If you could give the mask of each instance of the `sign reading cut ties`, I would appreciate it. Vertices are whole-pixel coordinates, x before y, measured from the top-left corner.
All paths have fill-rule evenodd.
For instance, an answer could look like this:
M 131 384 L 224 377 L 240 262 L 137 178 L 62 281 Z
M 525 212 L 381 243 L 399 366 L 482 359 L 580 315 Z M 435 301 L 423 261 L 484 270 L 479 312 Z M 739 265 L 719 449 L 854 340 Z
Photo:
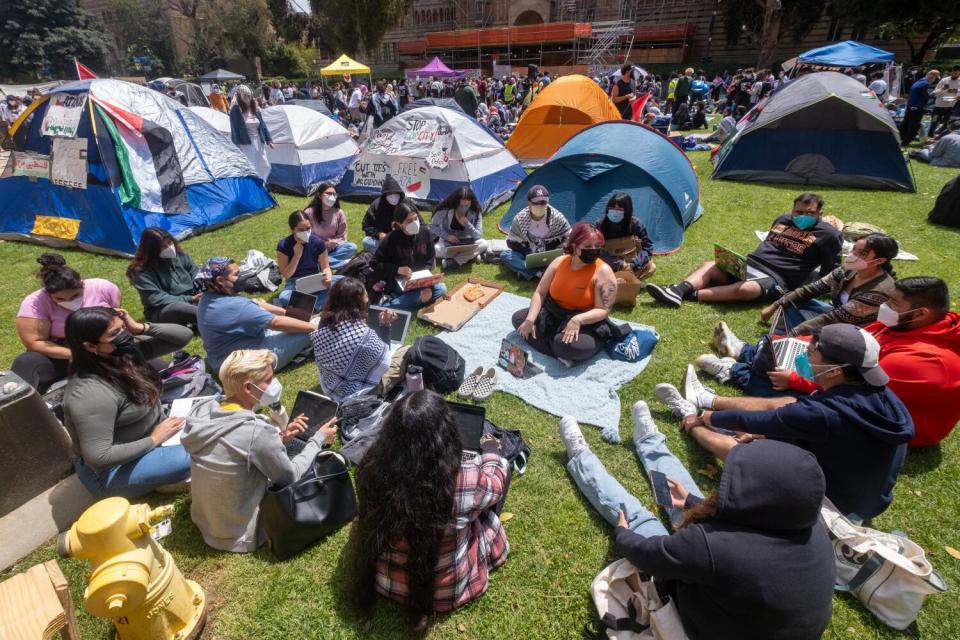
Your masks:
M 403 188 L 406 194 L 418 198 L 426 198 L 430 191 L 430 177 L 429 168 L 423 159 L 391 156 L 384 158 L 371 159 L 366 153 L 353 162 L 352 168 L 354 175 L 353 184 L 357 186 L 380 189 L 384 180 L 388 175 L 395 179 Z
M 52 142 L 52 162 L 50 170 L 50 179 L 52 183 L 71 188 L 87 189 L 87 152 L 88 140 L 84 138 L 54 138 Z
M 80 121 L 83 114 L 87 99 L 87 94 L 73 94 L 59 93 L 50 96 L 48 108 L 41 126 L 41 135 L 72 138 L 76 136 Z

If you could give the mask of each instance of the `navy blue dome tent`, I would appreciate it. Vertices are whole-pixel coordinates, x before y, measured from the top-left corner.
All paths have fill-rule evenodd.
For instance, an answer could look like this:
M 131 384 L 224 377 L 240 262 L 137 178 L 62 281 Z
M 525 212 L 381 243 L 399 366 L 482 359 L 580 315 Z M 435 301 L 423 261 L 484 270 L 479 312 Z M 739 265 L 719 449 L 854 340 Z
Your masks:
M 615 192 L 626 192 L 632 197 L 634 216 L 645 225 L 657 253 L 666 253 L 679 249 L 683 242 L 684 230 L 703 213 L 699 198 L 699 184 L 692 164 L 681 150 L 657 131 L 634 122 L 619 120 L 598 123 L 579 132 L 562 145 L 545 164 L 528 175 L 518 187 L 509 209 L 499 223 L 501 230 L 507 231 L 517 213 L 526 206 L 526 193 L 534 185 L 545 185 L 551 193 L 550 203 L 565 214 L 571 224 L 578 222 L 597 222 L 603 217 L 608 200 Z
M 714 157 L 713 178 L 758 182 L 829 186 L 869 189 L 887 189 L 914 192 L 915 185 L 900 146 L 899 133 L 889 113 L 873 93 L 855 79 L 836 72 L 826 71 L 801 76 L 773 94 L 750 111 Z

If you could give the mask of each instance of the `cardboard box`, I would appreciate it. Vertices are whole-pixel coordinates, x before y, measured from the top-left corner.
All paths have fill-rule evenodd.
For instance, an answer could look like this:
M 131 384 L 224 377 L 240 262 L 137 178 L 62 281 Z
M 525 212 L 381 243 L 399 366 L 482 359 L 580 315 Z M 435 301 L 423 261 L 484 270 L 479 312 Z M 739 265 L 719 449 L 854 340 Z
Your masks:
M 610 255 L 618 257 L 627 262 L 631 261 L 637 254 L 637 241 L 635 237 L 631 236 L 617 238 L 606 240 L 604 248 Z
M 496 282 L 473 277 L 469 277 L 434 303 L 418 311 L 417 317 L 425 321 L 450 331 L 457 331 L 503 291 L 506 286 Z M 463 295 L 474 286 L 478 286 L 483 292 L 483 296 L 473 301 L 467 300 Z

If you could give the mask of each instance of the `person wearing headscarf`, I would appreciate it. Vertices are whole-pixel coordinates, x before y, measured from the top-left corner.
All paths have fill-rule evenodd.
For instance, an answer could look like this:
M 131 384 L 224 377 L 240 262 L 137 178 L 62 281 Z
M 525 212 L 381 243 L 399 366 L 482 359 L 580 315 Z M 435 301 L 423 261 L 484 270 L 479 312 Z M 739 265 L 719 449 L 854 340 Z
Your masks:
M 234 104 L 230 111 L 231 141 L 241 149 L 255 169 L 258 176 L 265 181 L 270 173 L 270 162 L 267 156 L 266 147 L 274 148 L 272 138 L 263 120 L 259 106 L 248 86 L 242 84 L 236 88 Z

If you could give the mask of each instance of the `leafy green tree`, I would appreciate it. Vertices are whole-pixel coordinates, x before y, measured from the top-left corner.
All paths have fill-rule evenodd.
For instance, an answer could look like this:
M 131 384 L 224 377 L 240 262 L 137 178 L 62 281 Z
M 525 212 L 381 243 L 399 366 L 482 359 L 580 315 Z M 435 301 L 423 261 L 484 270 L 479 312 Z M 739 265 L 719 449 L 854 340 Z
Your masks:
M 74 58 L 95 69 L 101 67 L 107 53 L 106 36 L 96 28 L 90 16 L 78 7 L 77 0 L 1 0 L 0 5 L 0 47 L 4 53 L 0 58 L 0 77 L 21 80 L 48 78 L 75 78 Z
M 151 0 L 109 0 L 109 7 L 116 17 L 116 35 L 120 49 L 126 53 L 124 61 L 128 72 L 135 69 L 134 57 L 140 58 L 147 57 L 151 59 L 151 74 L 164 76 L 167 72 L 174 73 L 176 62 L 170 21 L 164 10 L 163 5 Z
M 743 36 L 758 47 L 758 55 L 756 64 L 758 68 L 769 68 L 776 62 L 779 43 L 787 37 L 791 37 L 796 41 L 800 41 L 820 19 L 826 6 L 826 0 L 726 0 L 723 4 L 728 42 L 733 43 Z
M 311 5 L 321 24 L 319 43 L 321 48 L 332 53 L 346 53 L 353 55 L 363 51 L 371 51 L 378 47 L 386 31 L 398 25 L 413 4 L 413 0 L 311 0 Z
M 960 0 L 912 0 L 908 3 L 901 0 L 847 0 L 841 3 L 833 3 L 828 10 L 832 16 L 843 19 L 862 29 L 871 29 L 878 35 L 903 40 L 910 51 L 912 64 L 922 64 L 929 53 L 960 33 Z

